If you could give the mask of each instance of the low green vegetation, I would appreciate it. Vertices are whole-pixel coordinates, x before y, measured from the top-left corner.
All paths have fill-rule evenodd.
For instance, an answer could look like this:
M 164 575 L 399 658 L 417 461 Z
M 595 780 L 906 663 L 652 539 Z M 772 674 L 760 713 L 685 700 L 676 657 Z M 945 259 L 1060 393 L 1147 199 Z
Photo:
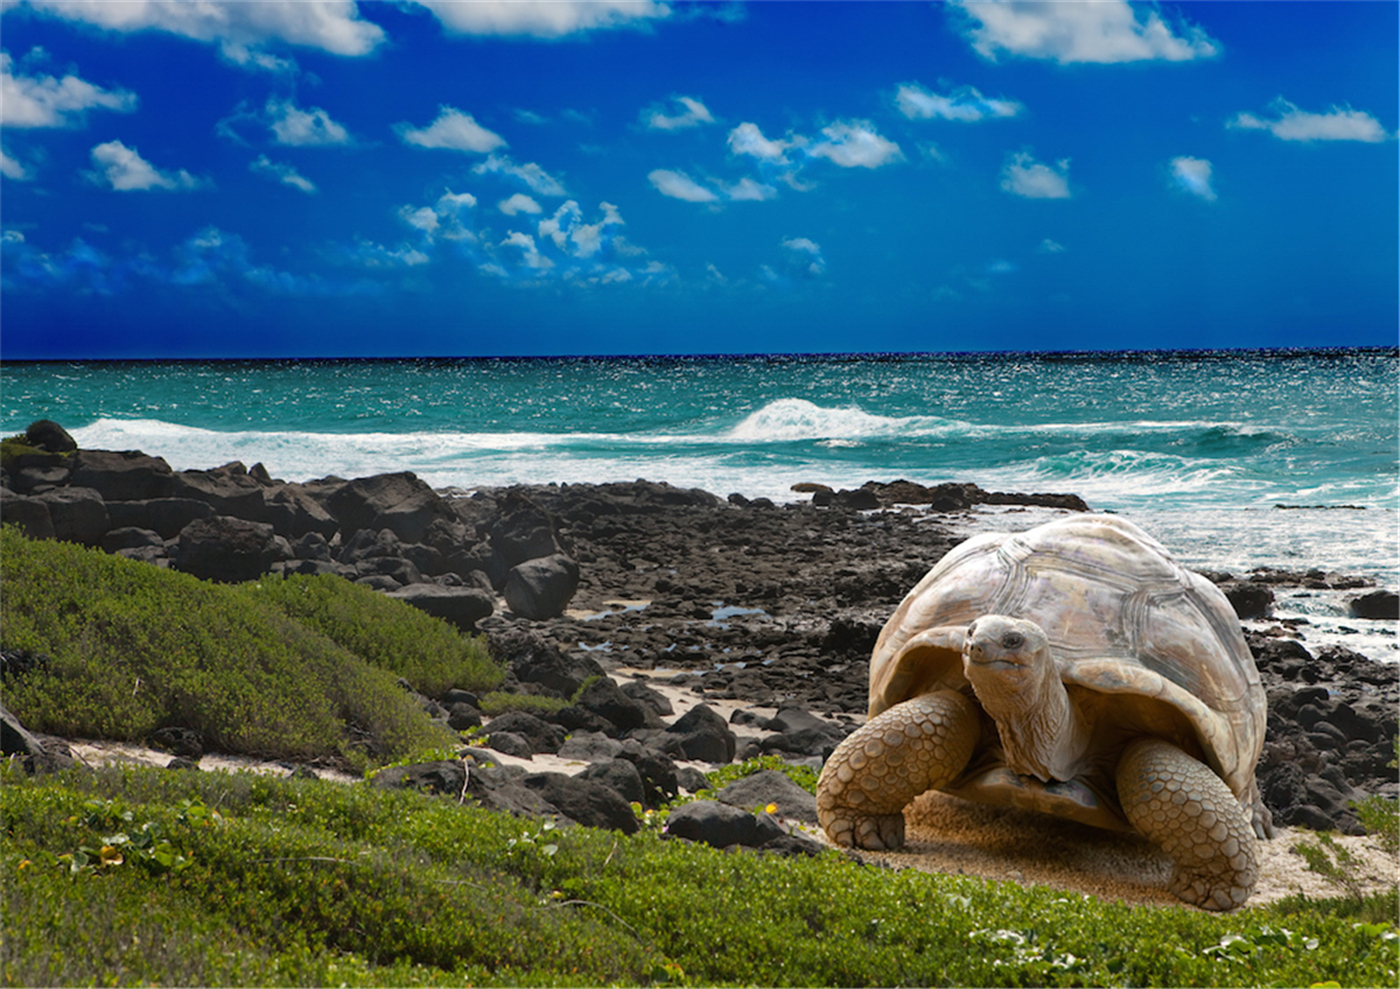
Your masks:
M 500 691 L 493 691 L 480 697 L 480 710 L 488 717 L 494 717 L 509 711 L 518 711 L 535 715 L 556 713 L 570 703 L 562 698 Z
M 32 445 L 29 441 L 27 434 L 22 433 L 0 439 L 0 467 L 11 469 L 19 457 L 28 455 L 32 456 L 47 457 L 68 456 L 72 454 L 54 454 L 47 450 Z
M 397 680 L 402 677 L 421 690 L 436 693 L 453 686 L 479 691 L 497 685 L 503 676 L 479 640 L 464 638 L 442 621 L 336 577 L 270 579 L 237 586 L 217 585 L 134 561 L 55 541 L 30 541 L 8 526 L 0 530 L 0 647 L 49 656 L 43 668 L 6 680 L 5 703 L 30 730 L 71 737 L 141 740 L 160 727 L 177 726 L 199 730 L 209 747 L 225 752 L 295 760 L 334 758 L 355 769 L 456 742 L 455 735 L 432 723 Z
M 5 903 L 0 975 L 5 985 L 158 984 L 536 985 L 669 984 L 730 985 L 1395 985 L 1400 957 L 1394 892 L 1345 906 L 1300 900 L 1218 916 L 1182 907 L 1128 907 L 1043 888 L 861 866 L 837 852 L 796 859 L 718 850 L 671 840 L 647 829 L 633 836 L 512 818 L 443 797 L 318 781 L 145 769 L 74 771 L 30 780 L 12 768 L 0 770 L 0 893 Z

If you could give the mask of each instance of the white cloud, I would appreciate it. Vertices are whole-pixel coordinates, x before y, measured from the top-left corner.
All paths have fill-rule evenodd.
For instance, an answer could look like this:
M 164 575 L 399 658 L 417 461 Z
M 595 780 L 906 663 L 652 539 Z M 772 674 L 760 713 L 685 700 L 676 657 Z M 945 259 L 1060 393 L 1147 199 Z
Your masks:
M 613 229 L 625 224 L 616 207 L 606 201 L 599 204 L 604 214 L 602 219 L 594 224 L 584 224 L 581 210 L 575 201 L 570 200 L 561 205 L 551 218 L 541 221 L 538 230 L 541 239 L 550 238 L 557 249 L 576 258 L 586 259 L 594 256 L 602 249 Z
M 506 141 L 498 135 L 478 124 L 470 114 L 466 114 L 452 107 L 443 105 L 438 116 L 427 128 L 415 129 L 406 124 L 399 124 L 396 128 L 403 142 L 425 148 L 453 150 L 476 153 L 487 153 L 506 145 Z
M 799 237 L 787 239 L 782 242 L 783 247 L 793 252 L 798 263 L 805 274 L 820 275 L 825 272 L 826 264 L 818 244 L 808 238 Z
M 537 164 L 533 163 L 518 165 L 507 156 L 493 154 L 472 170 L 476 175 L 500 174 L 517 179 L 538 196 L 561 197 L 567 195 L 567 191 L 560 181 L 551 176 Z
M 115 140 L 94 146 L 91 150 L 90 155 L 96 170 L 87 174 L 93 181 L 109 183 L 112 189 L 118 191 L 136 191 L 156 189 L 175 190 L 187 190 L 199 187 L 202 183 L 184 169 L 173 173 L 160 171 L 142 158 L 135 148 L 129 148 L 119 141 Z
M 672 131 L 692 128 L 704 124 L 715 123 L 714 119 L 709 110 L 700 101 L 689 97 L 682 96 L 674 98 L 683 108 L 681 113 L 669 116 L 659 109 L 654 108 L 643 112 L 643 120 L 646 126 L 654 130 Z
M 557 38 L 580 32 L 646 25 L 652 20 L 668 17 L 671 12 L 669 5 L 649 0 L 533 0 L 529 2 L 514 0 L 474 0 L 468 3 L 457 0 L 416 0 L 429 9 L 449 32 L 474 35 L 525 35 L 544 38 Z
M 130 112 L 136 109 L 138 100 L 135 94 L 124 90 L 106 90 L 69 73 L 60 79 L 50 75 L 28 76 L 13 74 L 13 58 L 7 53 L 0 53 L 0 123 L 7 127 L 26 128 L 58 127 L 82 124 L 82 114 L 89 109 L 104 109 L 120 112 Z
M 823 140 L 813 145 L 808 152 L 811 156 L 825 158 L 843 168 L 861 167 L 873 169 L 895 161 L 903 160 L 903 155 L 897 144 L 879 135 L 871 123 L 864 121 L 838 122 L 822 129 Z
M 928 119 L 937 118 L 966 122 L 975 122 L 990 118 L 1007 118 L 1017 116 L 1025 107 L 1015 100 L 984 97 L 976 88 L 969 86 L 960 87 L 947 96 L 932 93 L 916 83 L 908 83 L 900 86 L 896 94 L 896 106 L 903 115 L 911 119 Z
M 1062 253 L 1066 251 L 1066 247 L 1051 239 L 1045 238 L 1037 248 L 1038 252 L 1052 254 Z
M 0 176 L 13 181 L 28 181 L 34 177 L 29 170 L 18 160 L 10 156 L 7 152 L 0 150 Z
M 528 268 L 542 270 L 555 267 L 553 261 L 539 253 L 534 238 L 527 234 L 519 232 L 510 231 L 500 246 L 511 246 L 520 248 L 522 255 L 522 263 Z
M 716 193 L 700 185 L 683 173 L 664 169 L 656 169 L 649 173 L 648 178 L 654 187 L 665 196 L 695 203 L 708 203 L 717 201 L 719 197 Z
M 440 223 L 436 210 L 427 206 L 414 209 L 409 206 L 404 206 L 399 211 L 399 216 L 407 225 L 421 231 L 431 238 L 438 228 Z
M 1212 175 L 1212 165 L 1210 161 L 1186 156 L 1178 156 L 1170 161 L 1172 182 L 1179 189 L 1207 201 L 1215 201 L 1217 196 L 1211 185 Z
M 776 197 L 778 191 L 773 186 L 760 183 L 750 178 L 746 177 L 731 185 L 722 185 L 721 190 L 725 198 L 731 201 L 765 201 Z
M 264 153 L 250 163 L 249 168 L 253 173 L 261 175 L 295 188 L 304 193 L 315 194 L 318 190 L 314 183 L 299 174 L 293 166 L 282 163 L 272 162 Z
M 1222 47 L 1200 28 L 1189 24 L 1168 25 L 1157 9 L 1146 9 L 1144 17 L 1124 0 L 1099 0 L 1095 2 L 981 2 L 975 0 L 955 0 L 954 7 L 960 12 L 963 32 L 979 55 L 994 61 L 998 53 L 1053 60 L 1060 63 L 1119 63 L 1149 60 L 1184 61 L 1217 56 Z
M 517 193 L 498 203 L 498 209 L 507 215 L 513 216 L 519 213 L 540 214 L 543 208 L 532 198 L 522 193 Z
M 1275 120 L 1266 120 L 1243 111 L 1226 124 L 1230 128 L 1267 130 L 1277 138 L 1288 141 L 1343 140 L 1377 143 L 1385 141 L 1391 137 L 1375 118 L 1366 112 L 1334 106 L 1325 115 L 1302 110 L 1280 96 L 1269 105 L 1277 116 Z
M 289 100 L 280 100 L 273 98 L 267 102 L 265 109 L 267 123 L 273 134 L 276 143 L 289 146 L 339 146 L 354 143 L 347 129 L 335 121 L 322 108 L 300 109 Z
M 1056 163 L 1055 168 L 1036 162 L 1028 153 L 1018 153 L 1007 163 L 1002 172 L 1001 189 L 1022 197 L 1049 199 L 1069 198 L 1071 194 L 1068 183 L 1068 173 L 1069 159 L 1064 159 Z
M 163 31 L 202 42 L 217 43 L 224 57 L 244 67 L 281 70 L 292 64 L 258 50 L 272 41 L 312 48 L 343 56 L 363 56 L 374 50 L 385 38 L 382 28 L 360 18 L 355 0 L 202 0 L 198 3 L 180 0 L 23 0 L 23 6 L 46 14 L 116 32 L 129 33 L 148 30 Z
M 737 155 L 749 155 L 764 161 L 776 163 L 786 163 L 786 151 L 805 142 L 800 138 L 786 141 L 766 139 L 756 124 L 749 122 L 740 124 L 731 131 L 727 140 L 730 151 Z

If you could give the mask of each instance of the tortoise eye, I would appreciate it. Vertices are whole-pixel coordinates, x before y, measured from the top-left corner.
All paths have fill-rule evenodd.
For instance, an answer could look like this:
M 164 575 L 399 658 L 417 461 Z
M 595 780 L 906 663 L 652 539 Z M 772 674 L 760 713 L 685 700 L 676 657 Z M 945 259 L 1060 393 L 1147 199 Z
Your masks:
M 1002 648 L 1011 649 L 1020 649 L 1025 643 L 1025 638 L 1023 634 L 1015 631 L 1009 631 L 1003 637 L 1001 641 Z

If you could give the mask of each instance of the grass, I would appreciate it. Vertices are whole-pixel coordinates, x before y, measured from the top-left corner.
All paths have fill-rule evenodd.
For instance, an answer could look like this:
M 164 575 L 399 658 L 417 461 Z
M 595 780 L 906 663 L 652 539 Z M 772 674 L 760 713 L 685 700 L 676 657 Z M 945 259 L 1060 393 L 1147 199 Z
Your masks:
M 1400 958 L 1395 893 L 1337 906 L 1300 899 L 1220 917 L 1182 907 L 1134 908 L 1036 887 L 860 866 L 836 852 L 801 859 L 724 852 L 643 832 L 629 836 L 573 826 L 546 832 L 542 824 L 459 805 L 455 799 L 313 781 L 131 769 L 69 772 L 34 780 L 1 769 L 0 893 L 6 903 L 0 970 L 5 985 L 106 984 L 586 985 L 672 983 L 714 985 L 1394 985 Z
M 442 621 L 334 576 L 224 586 L 61 542 L 27 540 L 11 527 L 0 528 L 0 646 L 49 655 L 48 666 L 5 683 L 5 704 L 30 730 L 70 737 L 140 740 L 164 725 L 192 728 L 203 734 L 207 746 L 225 752 L 295 760 L 333 758 L 355 769 L 456 742 L 455 735 L 432 723 L 397 681 L 402 676 L 419 689 L 438 692 L 454 686 L 481 691 L 503 678 L 480 640 L 464 638 Z

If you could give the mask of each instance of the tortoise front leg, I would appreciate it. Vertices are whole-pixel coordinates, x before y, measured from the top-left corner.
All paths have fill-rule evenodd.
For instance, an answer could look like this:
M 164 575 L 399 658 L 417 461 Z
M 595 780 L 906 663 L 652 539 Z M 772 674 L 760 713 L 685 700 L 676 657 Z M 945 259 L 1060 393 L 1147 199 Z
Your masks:
M 1169 887 L 1180 899 L 1209 910 L 1232 910 L 1242 905 L 1252 892 L 1258 876 L 1255 836 L 1250 819 L 1230 789 L 1209 767 L 1159 738 L 1138 739 L 1126 749 L 1115 774 L 1119 797 L 1130 823 L 1173 858 L 1176 868 Z
M 877 850 L 898 850 L 904 843 L 903 808 L 918 795 L 951 782 L 967 765 L 981 730 L 975 704 L 961 693 L 943 690 L 913 698 L 884 711 L 845 739 L 826 762 L 817 785 L 818 821 L 835 844 Z

